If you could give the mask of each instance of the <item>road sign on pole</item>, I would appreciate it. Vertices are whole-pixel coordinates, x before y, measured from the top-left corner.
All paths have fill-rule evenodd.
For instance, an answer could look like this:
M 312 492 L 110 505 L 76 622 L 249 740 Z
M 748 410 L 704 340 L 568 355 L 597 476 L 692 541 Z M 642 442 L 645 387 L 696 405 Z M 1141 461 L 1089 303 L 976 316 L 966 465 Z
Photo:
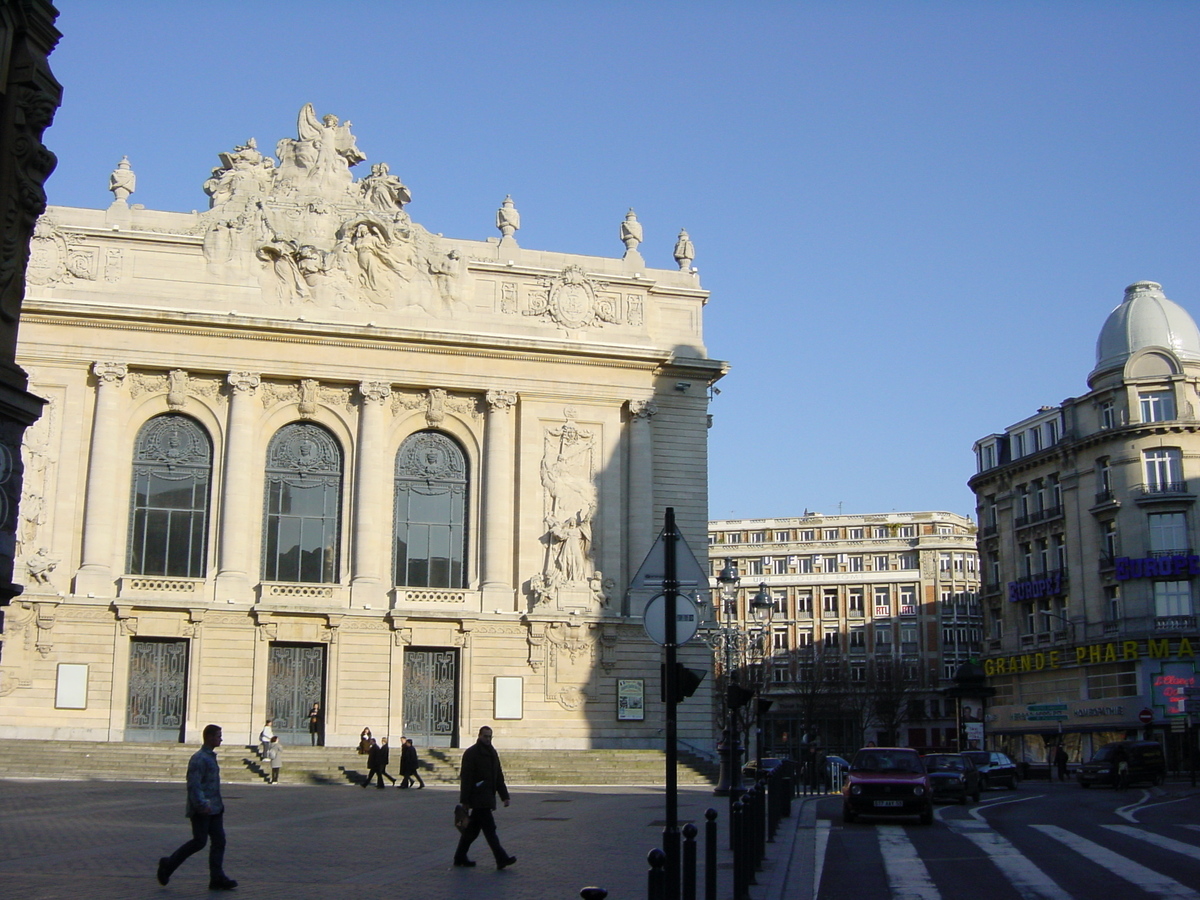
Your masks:
M 630 591 L 649 590 L 660 592 L 665 591 L 666 577 L 667 533 L 665 527 L 658 536 L 629 586 Z M 675 578 L 677 588 L 709 589 L 709 577 L 678 530 L 674 528 Z

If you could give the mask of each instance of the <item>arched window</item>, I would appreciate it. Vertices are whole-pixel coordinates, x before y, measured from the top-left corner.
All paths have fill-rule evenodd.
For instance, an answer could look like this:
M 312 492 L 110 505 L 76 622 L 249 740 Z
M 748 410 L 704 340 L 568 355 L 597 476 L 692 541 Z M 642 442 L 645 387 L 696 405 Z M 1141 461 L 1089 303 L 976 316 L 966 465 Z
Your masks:
M 458 444 L 446 435 L 431 430 L 410 435 L 397 452 L 395 471 L 395 505 L 394 578 L 398 586 L 460 588 L 465 586 L 466 518 L 468 481 L 464 454 Z
M 134 450 L 132 500 L 127 565 L 129 574 L 187 577 L 203 577 L 206 573 L 206 548 L 212 460 L 212 446 L 208 435 L 196 421 L 182 415 L 168 414 L 150 419 L 139 431 Z
M 335 438 L 323 427 L 306 423 L 294 423 L 281 428 L 270 441 L 267 458 L 263 580 L 277 582 L 336 583 L 339 573 L 338 557 L 342 462 L 341 450 Z

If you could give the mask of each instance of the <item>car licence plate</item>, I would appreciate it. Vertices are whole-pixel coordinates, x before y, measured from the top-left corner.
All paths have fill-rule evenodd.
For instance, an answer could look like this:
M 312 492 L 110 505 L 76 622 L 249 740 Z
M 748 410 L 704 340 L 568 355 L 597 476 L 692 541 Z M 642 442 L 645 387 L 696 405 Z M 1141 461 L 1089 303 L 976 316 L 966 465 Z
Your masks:
M 876 807 L 900 807 L 903 805 L 903 801 L 897 800 L 876 800 L 873 805 Z

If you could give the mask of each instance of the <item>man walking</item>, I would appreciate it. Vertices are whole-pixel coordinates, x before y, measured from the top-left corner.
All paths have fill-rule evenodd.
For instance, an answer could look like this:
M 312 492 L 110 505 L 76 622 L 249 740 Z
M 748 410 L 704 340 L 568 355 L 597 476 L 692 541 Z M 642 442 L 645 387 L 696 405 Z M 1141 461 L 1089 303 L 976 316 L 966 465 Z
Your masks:
M 369 748 L 367 752 L 367 761 L 368 771 L 362 786 L 365 790 L 369 785 L 374 777 L 378 780 L 377 789 L 384 789 L 383 776 L 380 770 L 380 747 L 375 739 L 371 738 L 369 744 Z
M 203 729 L 203 746 L 190 758 L 187 774 L 187 802 L 185 815 L 191 819 L 193 838 L 178 848 L 170 857 L 160 858 L 157 870 L 157 880 L 162 885 L 167 885 L 171 875 L 185 859 L 202 849 L 211 840 L 209 856 L 210 890 L 231 890 L 237 886 L 237 882 L 227 877 L 223 869 L 223 860 L 226 842 L 223 824 L 224 808 L 220 788 L 220 771 L 214 750 L 222 744 L 222 729 L 213 723 Z
M 401 750 L 401 773 L 403 779 L 398 787 L 405 788 L 411 787 L 414 779 L 419 783 L 419 789 L 424 788 L 425 784 L 419 773 L 419 759 L 412 740 L 404 737 Z
M 384 737 L 381 741 L 378 752 L 377 763 L 378 769 L 380 774 L 379 779 L 379 786 L 383 788 L 382 778 L 387 777 L 394 786 L 398 781 L 387 770 L 390 760 L 390 751 L 388 743 L 388 738 Z
M 477 864 L 467 857 L 469 847 L 482 831 L 495 859 L 497 869 L 501 870 L 515 863 L 518 858 L 509 855 L 500 844 L 493 815 L 498 795 L 504 806 L 509 807 L 509 796 L 498 755 L 492 745 L 493 731 L 488 725 L 479 730 L 477 742 L 463 753 L 460 771 L 460 804 L 469 811 L 469 821 L 460 838 L 454 857 L 454 866 L 472 867 Z

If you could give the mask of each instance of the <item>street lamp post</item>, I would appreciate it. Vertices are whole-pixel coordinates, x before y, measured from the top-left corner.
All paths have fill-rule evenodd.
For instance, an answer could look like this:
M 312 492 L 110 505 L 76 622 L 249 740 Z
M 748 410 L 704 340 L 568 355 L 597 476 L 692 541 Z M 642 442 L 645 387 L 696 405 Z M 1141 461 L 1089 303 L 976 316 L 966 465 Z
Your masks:
M 723 653 L 722 664 L 725 676 L 725 705 L 726 719 L 722 745 L 721 766 L 719 781 L 714 793 L 719 796 L 729 795 L 732 801 L 741 795 L 740 751 L 736 723 L 735 695 L 738 691 L 738 680 L 735 662 L 738 634 L 736 608 L 736 597 L 740 578 L 732 559 L 726 559 L 724 567 L 717 576 L 719 600 L 717 606 L 717 625 L 710 635 L 712 648 Z
M 774 610 L 774 604 L 765 582 L 762 582 L 751 604 L 751 610 L 755 621 L 761 630 L 761 657 L 764 665 L 760 668 L 761 685 L 765 688 L 766 682 L 765 661 L 770 650 L 771 633 L 770 628 Z M 762 719 L 763 702 L 760 698 L 756 703 L 755 713 L 756 761 L 756 774 L 761 777 L 763 733 Z

